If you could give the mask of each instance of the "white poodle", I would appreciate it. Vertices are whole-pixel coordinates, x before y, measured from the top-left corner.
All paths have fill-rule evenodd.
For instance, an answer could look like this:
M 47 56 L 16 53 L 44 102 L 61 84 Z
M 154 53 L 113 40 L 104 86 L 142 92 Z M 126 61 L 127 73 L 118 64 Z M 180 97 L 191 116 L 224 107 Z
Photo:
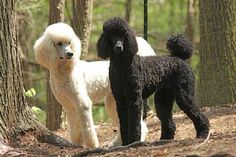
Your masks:
M 62 23 L 56 23 L 47 27 L 43 35 L 35 42 L 34 49 L 36 62 L 40 64 L 49 70 L 51 89 L 57 100 L 63 107 L 67 115 L 70 132 L 70 136 L 72 143 L 79 144 L 89 148 L 98 147 L 98 140 L 92 116 L 92 105 L 100 101 L 105 97 L 105 107 L 114 125 L 118 127 L 119 123 L 114 99 L 111 92 L 108 74 L 109 70 L 109 61 L 100 61 L 88 62 L 80 60 L 81 50 L 81 44 L 79 39 L 69 25 Z M 154 51 L 146 41 L 142 38 L 138 37 L 137 39 L 139 48 L 140 55 L 143 49 L 144 55 L 155 55 Z M 147 133 L 147 129 L 146 125 L 142 120 L 142 140 L 144 140 Z M 112 144 L 116 145 L 121 144 L 120 133 L 117 137 Z

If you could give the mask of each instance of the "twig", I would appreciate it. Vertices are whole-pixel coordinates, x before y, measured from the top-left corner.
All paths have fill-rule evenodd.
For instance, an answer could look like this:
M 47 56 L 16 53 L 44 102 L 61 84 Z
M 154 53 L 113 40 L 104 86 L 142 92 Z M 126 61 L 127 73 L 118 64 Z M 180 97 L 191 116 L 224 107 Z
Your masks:
M 208 142 L 209 138 L 210 138 L 211 130 L 210 130 L 206 139 L 201 143 L 194 148 L 197 149 L 199 148 Z

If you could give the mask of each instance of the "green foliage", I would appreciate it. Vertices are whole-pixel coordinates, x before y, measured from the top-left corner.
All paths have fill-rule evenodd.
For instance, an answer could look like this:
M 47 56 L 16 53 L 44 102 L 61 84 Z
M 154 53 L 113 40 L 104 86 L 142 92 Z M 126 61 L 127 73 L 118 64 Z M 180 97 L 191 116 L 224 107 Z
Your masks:
M 99 104 L 101 105 L 96 105 L 98 106 L 94 105 L 92 109 L 92 110 L 94 121 L 94 122 L 103 121 L 107 121 L 109 118 L 105 110 L 105 108 L 103 104 Z
M 35 114 L 37 118 L 41 123 L 45 124 L 46 119 L 46 115 L 45 111 L 44 111 L 37 107 L 33 107 L 31 108 L 32 110 Z
M 36 90 L 33 88 L 30 89 L 25 92 L 25 95 L 28 97 L 32 97 L 36 95 Z

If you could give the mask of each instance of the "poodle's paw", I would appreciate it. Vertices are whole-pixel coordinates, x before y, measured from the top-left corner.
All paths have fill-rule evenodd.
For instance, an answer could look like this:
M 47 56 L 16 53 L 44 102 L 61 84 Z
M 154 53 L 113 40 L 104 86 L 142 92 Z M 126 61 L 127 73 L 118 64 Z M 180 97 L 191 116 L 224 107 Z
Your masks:
M 112 141 L 111 145 L 112 147 L 117 146 L 121 146 L 122 144 L 122 142 L 120 132 Z
M 95 148 L 99 147 L 99 143 L 97 139 L 96 139 L 92 141 L 84 141 L 84 147 L 87 148 Z
M 142 120 L 141 123 L 141 141 L 144 142 L 148 133 L 148 129 L 146 124 L 147 123 Z

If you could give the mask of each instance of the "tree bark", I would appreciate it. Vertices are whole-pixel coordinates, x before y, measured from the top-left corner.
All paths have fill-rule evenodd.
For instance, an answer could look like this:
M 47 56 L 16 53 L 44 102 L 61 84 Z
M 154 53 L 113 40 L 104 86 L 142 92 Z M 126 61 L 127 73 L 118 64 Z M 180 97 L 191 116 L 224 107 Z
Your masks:
M 198 91 L 198 96 L 200 104 L 205 105 L 209 105 L 226 104 L 236 102 L 236 32 L 235 34 L 236 26 L 236 0 L 199 0 L 200 18 L 200 77 Z
M 61 115 L 62 111 L 62 107 L 57 101 L 51 90 L 50 84 L 49 81 L 50 76 L 48 71 L 47 78 L 47 88 L 46 86 L 47 94 L 47 101 L 46 120 L 46 127 L 51 131 L 53 131 L 59 129 L 62 121 Z M 49 20 L 49 25 L 55 23 L 64 21 L 64 14 L 65 0 L 50 0 Z
M 79 37 L 81 41 L 81 52 L 82 58 L 85 58 L 88 52 L 90 35 L 92 23 L 92 16 L 93 0 L 72 0 L 73 10 L 73 15 L 72 26 L 76 33 Z
M 131 14 L 132 6 L 131 8 L 132 4 L 132 0 L 126 0 L 125 6 L 126 10 L 125 19 L 126 19 L 129 24 L 130 22 Z

